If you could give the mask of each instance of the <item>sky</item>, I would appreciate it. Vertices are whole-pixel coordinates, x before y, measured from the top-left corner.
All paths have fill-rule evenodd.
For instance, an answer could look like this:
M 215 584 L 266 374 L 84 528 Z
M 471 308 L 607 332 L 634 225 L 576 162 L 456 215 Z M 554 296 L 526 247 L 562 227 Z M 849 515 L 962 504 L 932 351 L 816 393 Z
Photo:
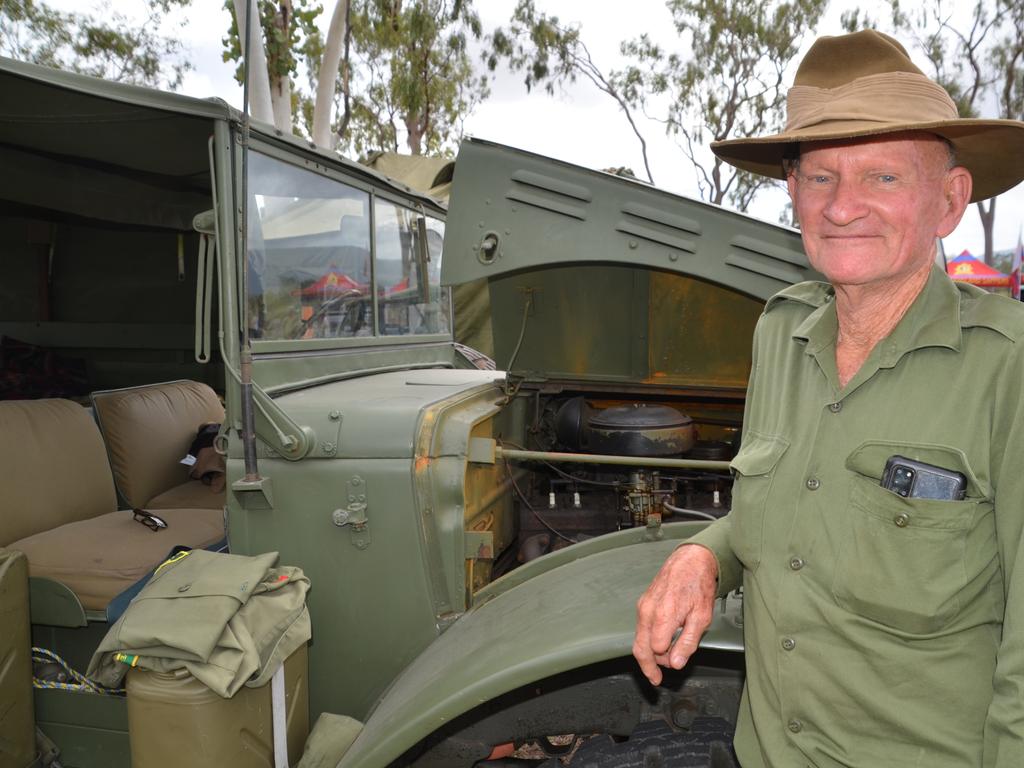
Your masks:
M 641 177 L 644 171 L 639 144 L 615 102 L 586 81 L 579 81 L 550 96 L 542 88 L 527 92 L 521 75 L 499 72 L 491 84 L 491 96 L 464 121 L 465 133 L 591 168 L 630 167 Z M 606 72 L 622 65 L 619 43 L 646 32 L 669 51 L 679 43 L 663 0 L 632 0 L 628 5 L 590 0 L 536 0 L 538 7 L 566 22 L 577 23 L 595 62 Z M 230 20 L 220 0 L 192 0 L 194 6 L 167 23 L 167 30 L 182 39 L 194 69 L 187 74 L 181 91 L 198 97 L 219 96 L 240 109 L 242 100 L 241 89 L 233 79 L 234 64 L 222 62 L 222 42 Z M 694 170 L 675 141 L 665 135 L 658 123 L 641 120 L 641 130 L 647 141 L 655 185 L 675 193 L 699 197 Z M 994 245 L 997 251 L 1013 248 L 1018 241 L 1024 207 L 1024 184 L 997 199 Z M 985 245 L 976 205 L 970 206 L 957 229 L 943 243 L 950 257 L 965 249 L 980 255 Z M 507 23 L 516 0 L 477 0 L 475 4 L 486 30 Z M 787 199 L 780 186 L 779 190 L 761 196 L 749 213 L 775 223 Z M 819 30 L 820 34 L 840 34 L 839 16 L 851 3 L 835 1 Z M 131 14 L 138 7 L 138 0 L 110 0 L 102 7 Z M 50 0 L 53 5 L 82 8 L 83 0 Z M 330 0 L 321 22 L 325 28 L 330 18 Z M 927 72 L 926 64 L 911 50 L 917 64 Z M 806 39 L 801 54 L 813 41 Z

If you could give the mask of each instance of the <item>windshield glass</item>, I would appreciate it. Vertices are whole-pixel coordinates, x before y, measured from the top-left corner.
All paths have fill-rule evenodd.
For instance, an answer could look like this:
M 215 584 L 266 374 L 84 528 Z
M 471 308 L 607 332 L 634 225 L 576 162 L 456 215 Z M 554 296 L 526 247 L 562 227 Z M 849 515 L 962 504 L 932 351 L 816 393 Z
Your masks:
M 375 207 L 375 225 L 377 293 L 381 319 L 380 332 L 385 335 L 429 334 L 450 332 L 446 289 L 442 290 L 440 284 L 441 250 L 444 233 L 444 223 L 427 216 L 424 229 L 420 229 L 419 214 L 388 201 L 378 200 Z M 421 274 L 421 253 L 418 240 L 425 235 L 427 248 L 426 281 Z M 425 282 L 428 290 L 422 290 Z
M 249 156 L 248 317 L 251 338 L 268 340 L 341 338 L 446 333 L 450 332 L 450 305 L 447 289 L 442 290 L 439 281 L 444 223 L 394 203 L 374 198 L 368 192 L 252 151 Z M 426 250 L 420 247 L 421 232 L 426 234 Z

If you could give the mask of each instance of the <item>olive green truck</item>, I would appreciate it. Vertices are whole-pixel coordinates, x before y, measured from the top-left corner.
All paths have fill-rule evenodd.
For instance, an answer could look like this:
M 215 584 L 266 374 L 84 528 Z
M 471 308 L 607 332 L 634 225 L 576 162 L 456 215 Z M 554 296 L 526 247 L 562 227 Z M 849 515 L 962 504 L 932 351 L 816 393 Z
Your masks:
M 202 715 L 183 728 L 172 696 L 165 708 L 132 719 L 133 691 L 113 695 L 79 680 L 126 590 L 163 561 L 175 544 L 249 555 L 272 552 L 308 576 L 312 638 L 287 690 L 293 717 L 290 761 L 297 764 L 310 721 L 334 713 L 334 758 L 342 768 L 390 766 L 639 765 L 653 753 L 667 765 L 734 766 L 729 742 L 742 684 L 742 596 L 720 600 L 713 623 L 691 665 L 655 689 L 644 681 L 630 655 L 636 601 L 672 547 L 729 509 L 729 462 L 739 444 L 753 328 L 767 296 L 812 276 L 796 232 L 648 186 L 480 140 L 466 140 L 457 155 L 448 205 L 374 171 L 247 120 L 220 100 L 193 99 L 0 60 L 0 436 L 0 623 L 0 764 L 81 766 L 195 765 L 218 738 L 222 765 L 275 765 L 254 727 Z M 464 284 L 490 307 L 495 365 L 454 340 L 452 292 Z M 193 480 L 183 460 L 202 425 L 219 424 L 211 446 L 227 472 Z M 147 744 L 163 735 L 176 746 L 154 760 Z

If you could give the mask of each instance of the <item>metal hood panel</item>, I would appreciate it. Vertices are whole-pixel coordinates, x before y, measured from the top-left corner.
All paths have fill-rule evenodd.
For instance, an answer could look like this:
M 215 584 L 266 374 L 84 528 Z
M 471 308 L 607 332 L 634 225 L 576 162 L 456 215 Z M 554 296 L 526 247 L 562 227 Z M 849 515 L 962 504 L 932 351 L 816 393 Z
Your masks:
M 716 206 L 668 193 L 637 181 L 586 169 L 484 141 L 463 141 L 457 161 L 447 222 L 442 281 L 455 284 L 486 279 L 491 310 L 495 360 L 500 368 L 530 380 L 652 387 L 689 387 L 743 395 L 749 370 L 751 335 L 767 298 L 794 283 L 819 277 L 808 265 L 798 232 Z
M 681 273 L 727 287 L 764 301 L 779 290 L 799 281 L 820 278 L 809 266 L 797 230 L 775 225 L 711 204 L 665 192 L 644 183 L 572 165 L 527 152 L 476 139 L 463 141 L 456 163 L 445 241 L 444 283 L 457 284 L 526 269 L 571 263 L 621 263 Z

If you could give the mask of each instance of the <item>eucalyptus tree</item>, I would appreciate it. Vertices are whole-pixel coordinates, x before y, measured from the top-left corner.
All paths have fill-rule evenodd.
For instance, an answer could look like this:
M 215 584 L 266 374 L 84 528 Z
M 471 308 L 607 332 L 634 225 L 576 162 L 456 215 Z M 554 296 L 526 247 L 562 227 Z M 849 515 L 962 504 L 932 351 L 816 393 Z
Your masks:
M 145 0 L 138 5 L 143 14 L 136 20 L 118 12 L 61 11 L 40 0 L 0 0 L 0 55 L 31 63 L 87 74 L 105 79 L 174 90 L 178 87 L 190 65 L 184 58 L 184 49 L 179 39 L 158 32 L 160 22 L 172 8 L 187 5 L 191 0 Z

